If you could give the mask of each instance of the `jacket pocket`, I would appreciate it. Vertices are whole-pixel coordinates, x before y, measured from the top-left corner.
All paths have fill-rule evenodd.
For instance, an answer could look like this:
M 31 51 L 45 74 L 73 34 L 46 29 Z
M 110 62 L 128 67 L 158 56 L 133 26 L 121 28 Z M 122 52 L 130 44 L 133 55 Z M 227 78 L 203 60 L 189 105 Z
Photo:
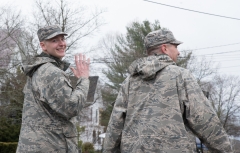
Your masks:
M 63 126 L 63 133 L 65 136 L 65 137 L 69 138 L 73 137 L 77 137 L 77 131 L 75 126 L 69 121 L 66 125 Z
M 63 133 L 65 137 L 66 144 L 67 150 L 68 153 L 76 153 L 78 152 L 77 139 L 77 131 L 74 125 L 69 121 L 69 123 L 64 126 L 63 127 Z

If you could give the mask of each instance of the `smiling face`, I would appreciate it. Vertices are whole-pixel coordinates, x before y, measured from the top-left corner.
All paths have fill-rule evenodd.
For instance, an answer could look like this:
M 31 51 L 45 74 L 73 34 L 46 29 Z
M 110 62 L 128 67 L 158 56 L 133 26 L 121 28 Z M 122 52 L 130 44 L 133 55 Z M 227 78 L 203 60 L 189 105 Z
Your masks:
M 40 41 L 40 45 L 43 51 L 48 54 L 58 58 L 61 59 L 65 56 L 66 45 L 66 41 L 64 37 L 64 35 L 58 35 L 50 39 L 42 41 L 41 43 Z

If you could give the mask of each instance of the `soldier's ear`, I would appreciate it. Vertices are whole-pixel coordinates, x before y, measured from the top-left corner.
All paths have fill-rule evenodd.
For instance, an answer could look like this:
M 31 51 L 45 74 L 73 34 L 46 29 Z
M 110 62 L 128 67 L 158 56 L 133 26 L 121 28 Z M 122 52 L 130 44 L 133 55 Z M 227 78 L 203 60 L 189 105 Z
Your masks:
M 40 46 L 44 52 L 45 50 L 46 52 L 46 44 L 43 40 L 41 43 L 40 41 Z
M 168 53 L 167 50 L 167 45 L 165 44 L 163 44 L 160 46 L 162 53 L 167 54 Z

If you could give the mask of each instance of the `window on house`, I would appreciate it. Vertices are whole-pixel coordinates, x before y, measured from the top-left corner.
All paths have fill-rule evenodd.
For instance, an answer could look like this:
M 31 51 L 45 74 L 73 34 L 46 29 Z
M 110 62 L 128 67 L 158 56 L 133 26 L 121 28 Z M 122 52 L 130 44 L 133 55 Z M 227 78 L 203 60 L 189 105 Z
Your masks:
M 101 134 L 99 130 L 97 136 L 98 134 L 98 142 L 97 140 L 98 144 L 101 144 L 101 138 L 99 138 L 100 133 Z
M 98 123 L 98 109 L 96 109 L 96 123 Z
M 93 111 L 91 110 L 94 108 L 90 108 L 90 112 L 89 115 L 90 113 L 89 121 L 92 121 L 92 118 L 93 114 L 92 116 Z

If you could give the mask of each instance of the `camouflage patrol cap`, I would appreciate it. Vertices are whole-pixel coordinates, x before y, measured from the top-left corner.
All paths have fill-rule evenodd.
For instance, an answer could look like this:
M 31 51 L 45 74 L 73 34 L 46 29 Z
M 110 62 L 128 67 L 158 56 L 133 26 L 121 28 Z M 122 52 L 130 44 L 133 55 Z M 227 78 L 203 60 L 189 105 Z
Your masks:
M 49 25 L 51 26 L 46 26 L 42 28 L 39 29 L 37 33 L 40 43 L 41 41 L 50 39 L 58 35 L 67 35 L 67 33 L 63 32 L 62 31 L 59 25 Z
M 170 31 L 166 29 L 162 29 L 154 31 L 151 32 L 145 37 L 144 42 L 146 50 L 148 50 L 152 48 L 153 47 L 154 47 L 164 44 L 168 43 L 173 44 L 174 44 L 178 45 L 182 43 L 182 42 L 179 41 L 175 39 L 171 31 Z

